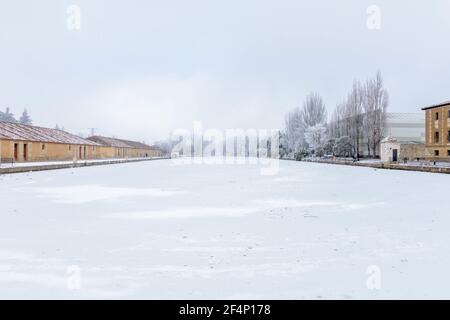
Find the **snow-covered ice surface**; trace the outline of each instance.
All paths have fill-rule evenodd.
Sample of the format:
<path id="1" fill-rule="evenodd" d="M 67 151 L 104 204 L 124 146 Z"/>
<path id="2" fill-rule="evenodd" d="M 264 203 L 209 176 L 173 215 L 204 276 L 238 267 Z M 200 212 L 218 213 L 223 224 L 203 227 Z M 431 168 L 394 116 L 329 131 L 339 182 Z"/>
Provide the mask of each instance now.
<path id="1" fill-rule="evenodd" d="M 252 165 L 175 165 L 169 160 L 154 161 L 0 176 L 0 298 L 95 298 L 236 299 L 245 298 L 266 299 L 450 298 L 448 271 L 450 267 L 450 213 L 448 202 L 450 176 L 446 175 L 287 161 L 281 161 L 279 174 L 271 176 L 260 175 L 260 168 Z M 371 265 L 380 271 L 381 290 L 369 290 L 366 283 L 370 275 L 366 272 Z M 80 288 L 74 284 L 74 268 L 80 271 Z"/>
<path id="2" fill-rule="evenodd" d="M 152 157 L 150 158 L 119 158 L 101 159 L 79 160 L 75 161 L 71 160 L 72 161 L 58 161 L 36 162 L 28 162 L 2 163 L 0 158 L 0 168 L 4 168 L 25 167 L 33 167 L 42 166 L 66 164 L 83 163 L 97 163 L 110 162 L 129 161 L 144 160 L 153 158 L 155 159 L 159 157 Z"/>

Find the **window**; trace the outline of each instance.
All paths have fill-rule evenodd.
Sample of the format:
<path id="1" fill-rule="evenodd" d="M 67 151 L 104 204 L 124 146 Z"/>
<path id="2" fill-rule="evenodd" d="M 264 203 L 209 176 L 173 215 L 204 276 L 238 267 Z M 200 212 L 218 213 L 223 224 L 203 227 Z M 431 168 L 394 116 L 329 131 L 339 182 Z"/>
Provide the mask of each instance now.
<path id="1" fill-rule="evenodd" d="M 71 151 L 71 147 L 70 144 L 68 148 L 69 150 L 70 151 Z"/>
<path id="2" fill-rule="evenodd" d="M 448 110 L 448 117 L 450 120 L 450 110 Z"/>
<path id="3" fill-rule="evenodd" d="M 439 120 L 439 112 L 436 112 L 435 115 L 435 120 Z"/>
<path id="4" fill-rule="evenodd" d="M 447 154 L 450 158 L 450 150 L 449 151 L 448 149 Z"/>
<path id="5" fill-rule="evenodd" d="M 439 143 L 439 132 L 435 132 L 435 143 Z"/>
<path id="6" fill-rule="evenodd" d="M 45 150 L 45 146 L 46 148 L 45 144 L 42 144 L 41 149 L 44 150 Z"/>
<path id="7" fill-rule="evenodd" d="M 439 150 L 435 150 L 435 156 L 439 156 Z"/>
<path id="8" fill-rule="evenodd" d="M 447 138 L 449 143 L 450 141 L 450 131 L 448 131 L 448 137 Z"/>

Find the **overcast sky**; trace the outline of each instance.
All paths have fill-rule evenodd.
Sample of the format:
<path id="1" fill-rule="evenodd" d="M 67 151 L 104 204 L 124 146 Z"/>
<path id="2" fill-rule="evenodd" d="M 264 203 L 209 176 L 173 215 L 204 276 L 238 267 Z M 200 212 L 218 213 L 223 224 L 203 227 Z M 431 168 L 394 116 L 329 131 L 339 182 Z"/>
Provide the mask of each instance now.
<path id="1" fill-rule="evenodd" d="M 345 96 L 354 78 L 364 79 L 381 70 L 390 96 L 390 111 L 419 112 L 419 107 L 450 99 L 450 1 L 379 1 L 345 0 L 341 1 L 265 0 L 196 0 L 132 1 L 80 0 L 10 1 L 2 0 L 0 4 L 0 110 L 8 106 L 19 116 L 24 107 L 28 109 L 36 125 L 53 127 L 58 124 L 75 133 L 88 133 L 88 128 L 95 127 L 99 134 L 149 141 L 166 136 L 173 128 L 192 128 L 192 120 L 201 120 L 205 128 L 281 128 L 286 111 L 300 105 L 310 90 L 322 94 L 329 111 Z M 80 30 L 70 30 L 67 26 L 67 9 L 72 3 L 81 9 Z M 381 9 L 381 30 L 367 28 L 367 8 L 374 4 Z"/>

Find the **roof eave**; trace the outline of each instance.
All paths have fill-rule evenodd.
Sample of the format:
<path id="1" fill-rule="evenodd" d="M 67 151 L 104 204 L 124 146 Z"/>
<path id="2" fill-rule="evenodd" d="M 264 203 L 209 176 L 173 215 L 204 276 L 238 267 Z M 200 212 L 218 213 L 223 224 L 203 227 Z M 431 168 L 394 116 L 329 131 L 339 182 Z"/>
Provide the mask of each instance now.
<path id="1" fill-rule="evenodd" d="M 426 111 L 424 110 L 427 110 L 437 108 L 443 107 L 446 106 L 450 106 L 450 102 L 446 102 L 446 103 L 439 104 L 425 107 L 420 110 Z"/>

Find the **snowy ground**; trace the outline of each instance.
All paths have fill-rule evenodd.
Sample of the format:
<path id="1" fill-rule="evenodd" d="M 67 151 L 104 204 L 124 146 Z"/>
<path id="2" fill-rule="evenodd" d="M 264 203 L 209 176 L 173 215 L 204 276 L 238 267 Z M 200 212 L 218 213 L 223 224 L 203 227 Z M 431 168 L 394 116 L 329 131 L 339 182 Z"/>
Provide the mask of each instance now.
<path id="1" fill-rule="evenodd" d="M 340 299 L 363 298 L 450 298 L 448 271 L 450 267 L 450 214 L 448 200 L 450 176 L 446 175 L 374 169 L 288 161 L 281 161 L 279 174 L 264 177 L 257 166 L 241 165 L 187 165 L 175 166 L 171 160 L 154 161 L 0 176 L 0 298 L 177 298 L 188 299 L 209 298 Z M 367 279 L 380 290 L 369 290 Z"/>
<path id="2" fill-rule="evenodd" d="M 46 166 L 51 165 L 70 164 L 79 163 L 98 163 L 116 161 L 126 161 L 141 160 L 144 158 L 112 158 L 108 159 L 100 159 L 82 160 L 78 160 L 74 162 L 73 160 L 69 161 L 58 161 L 36 162 L 20 162 L 10 163 L 0 162 L 0 168 L 4 168 L 25 167 Z M 157 157 L 151 157 L 154 158 L 159 158 Z"/>

